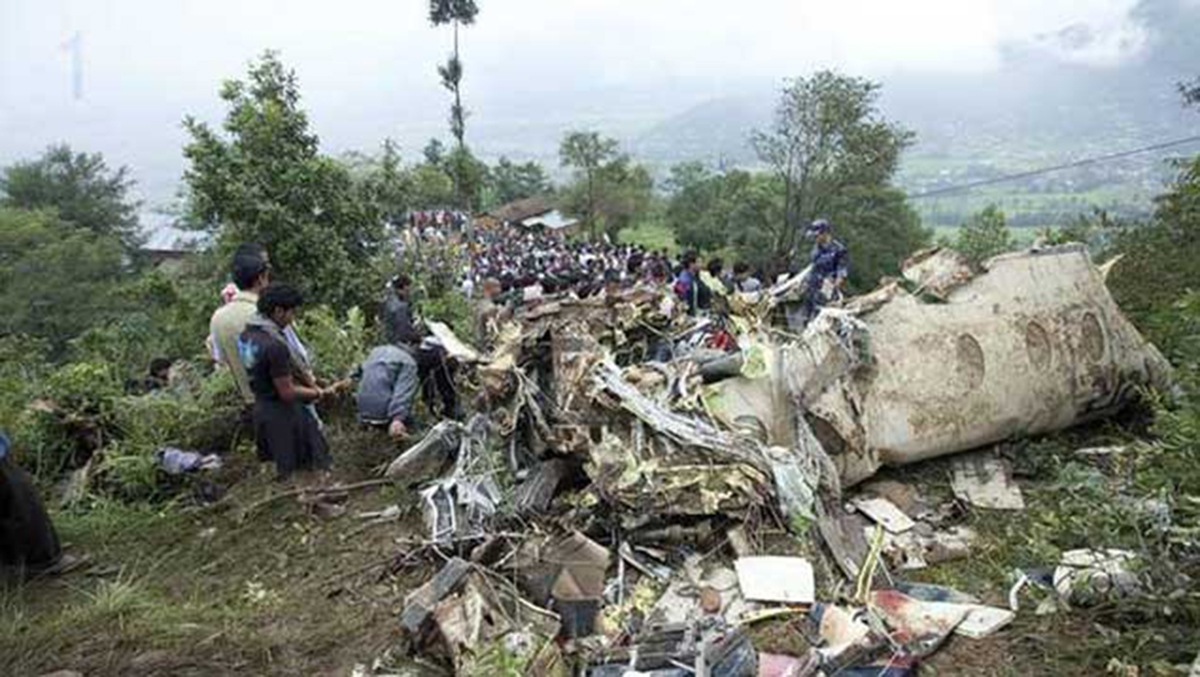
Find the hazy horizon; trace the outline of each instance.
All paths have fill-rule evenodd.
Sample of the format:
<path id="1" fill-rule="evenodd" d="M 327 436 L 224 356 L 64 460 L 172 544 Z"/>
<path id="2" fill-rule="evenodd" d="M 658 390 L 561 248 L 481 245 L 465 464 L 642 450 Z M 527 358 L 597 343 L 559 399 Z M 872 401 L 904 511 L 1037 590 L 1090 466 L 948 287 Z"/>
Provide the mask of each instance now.
<path id="1" fill-rule="evenodd" d="M 554 3 L 514 0 L 502 5 L 482 0 L 477 24 L 463 29 L 464 95 L 469 112 L 468 140 L 482 157 L 544 158 L 556 134 L 571 128 L 593 127 L 628 142 L 663 121 L 713 99 L 759 96 L 788 78 L 828 66 L 881 81 L 923 79 L 995 74 L 1010 66 L 1014 54 L 1037 63 L 1073 65 L 1103 72 L 1140 59 L 1154 43 L 1155 31 L 1144 18 L 1146 7 L 1173 3 L 1192 11 L 1197 0 L 1100 0 L 1066 3 L 934 0 L 917 4 L 864 0 L 812 6 L 762 0 L 739 3 L 662 1 L 647 6 L 589 0 Z M 49 143 L 66 142 L 79 150 L 102 153 L 112 166 L 129 165 L 149 208 L 168 202 L 183 172 L 181 119 L 190 114 L 216 124 L 225 112 L 217 94 L 222 80 L 244 77 L 248 64 L 265 50 L 274 48 L 299 77 L 304 105 L 325 152 L 374 151 L 385 137 L 399 140 L 406 159 L 416 159 L 426 139 L 445 136 L 447 98 L 434 69 L 450 50 L 450 31 L 429 25 L 426 2 L 348 2 L 335 8 L 317 2 L 113 2 L 0 0 L 0 165 L 38 155 Z M 76 98 L 72 38 L 79 35 L 80 97 Z"/>

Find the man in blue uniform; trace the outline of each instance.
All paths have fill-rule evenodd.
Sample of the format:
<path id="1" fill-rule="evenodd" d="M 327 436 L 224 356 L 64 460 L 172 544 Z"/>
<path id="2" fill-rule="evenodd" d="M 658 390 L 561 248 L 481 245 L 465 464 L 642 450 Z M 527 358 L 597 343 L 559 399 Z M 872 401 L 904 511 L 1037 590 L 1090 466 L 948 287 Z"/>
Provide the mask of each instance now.
<path id="1" fill-rule="evenodd" d="M 806 234 L 816 240 L 810 256 L 811 271 L 807 280 L 804 302 L 804 324 L 810 322 L 820 311 L 822 306 L 841 301 L 845 291 L 849 263 L 847 250 L 844 244 L 833 237 L 831 225 L 826 219 L 815 220 L 808 228 Z"/>

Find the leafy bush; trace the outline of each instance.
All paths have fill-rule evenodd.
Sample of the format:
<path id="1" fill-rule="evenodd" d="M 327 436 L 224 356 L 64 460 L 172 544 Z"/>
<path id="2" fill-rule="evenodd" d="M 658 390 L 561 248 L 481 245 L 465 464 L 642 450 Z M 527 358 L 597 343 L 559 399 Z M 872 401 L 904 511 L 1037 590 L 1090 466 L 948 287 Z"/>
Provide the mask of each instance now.
<path id="1" fill-rule="evenodd" d="M 12 431 L 16 428 L 23 412 L 31 400 L 35 397 L 38 386 L 43 380 L 50 367 L 46 360 L 48 348 L 46 344 L 28 336 L 0 336 L 0 430 Z"/>
<path id="2" fill-rule="evenodd" d="M 77 361 L 105 362 L 113 366 L 124 379 L 145 377 L 150 360 L 161 357 L 172 359 L 194 359 L 204 354 L 209 318 L 219 299 L 210 277 L 182 278 L 173 279 L 153 271 L 138 278 L 122 289 L 120 295 L 131 310 L 110 321 L 94 325 L 71 342 L 70 357 Z"/>
<path id="3" fill-rule="evenodd" d="M 121 387 L 112 369 L 104 364 L 86 362 L 65 365 L 49 373 L 41 387 L 25 391 L 34 400 L 18 416 L 13 432 L 17 449 L 22 455 L 22 463 L 36 475 L 48 479 L 53 478 L 66 469 L 80 464 L 109 437 L 117 398 L 121 396 Z"/>
<path id="4" fill-rule="evenodd" d="M 466 341 L 473 341 L 475 328 L 473 317 L 473 309 L 468 299 L 458 291 L 452 291 L 435 298 L 419 299 L 417 304 L 421 316 L 427 321 L 435 321 L 444 323 L 453 329 L 457 336 Z"/>
<path id="5" fill-rule="evenodd" d="M 206 451 L 224 451 L 213 446 L 209 429 L 214 421 L 231 423 L 237 420 L 240 401 L 237 397 L 232 378 L 226 370 L 220 370 L 192 385 L 185 385 L 140 396 L 128 396 L 120 398 L 115 405 L 114 432 L 125 442 L 156 448 L 169 445 Z"/>
<path id="6" fill-rule="evenodd" d="M 148 500 L 161 497 L 176 484 L 159 470 L 156 451 L 167 446 L 207 453 L 228 451 L 237 425 L 240 405 L 232 378 L 227 371 L 220 370 L 192 384 L 185 384 L 145 395 L 120 397 L 114 405 L 113 441 L 100 450 L 95 489 L 106 495 L 123 500 Z"/>
<path id="7" fill-rule="evenodd" d="M 115 409 L 115 402 L 122 394 L 122 385 L 112 365 L 101 362 L 77 362 L 62 366 L 48 376 L 45 394 L 57 407 L 72 416 L 89 418 L 99 424 L 111 422 Z"/>
<path id="8" fill-rule="evenodd" d="M 157 448 L 119 440 L 105 448 L 96 468 L 93 490 L 97 490 L 112 498 L 129 501 L 143 501 L 160 497 L 169 484 L 164 474 L 160 471 L 155 452 Z"/>
<path id="9" fill-rule="evenodd" d="M 365 357 L 368 349 L 365 316 L 358 307 L 353 307 L 347 312 L 344 320 L 329 306 L 319 306 L 305 311 L 297 324 L 297 332 L 310 351 L 315 371 L 319 379 L 336 380 L 344 378 L 353 371 Z"/>
<path id="10" fill-rule="evenodd" d="M 1014 249 L 1014 242 L 1003 212 L 994 205 L 990 205 L 980 212 L 974 215 L 959 229 L 954 248 L 965 256 L 972 266 L 978 269 L 985 260 Z"/>
<path id="11" fill-rule="evenodd" d="M 1157 439 L 1144 452 L 1139 459 L 1147 479 L 1147 489 L 1167 487 L 1172 495 L 1188 495 L 1200 499 L 1200 292 L 1187 292 L 1177 303 L 1152 315 L 1149 325 L 1156 336 L 1172 348 L 1170 355 L 1176 364 L 1180 391 L 1175 399 L 1158 396 L 1153 400 L 1155 416 L 1151 431 Z"/>

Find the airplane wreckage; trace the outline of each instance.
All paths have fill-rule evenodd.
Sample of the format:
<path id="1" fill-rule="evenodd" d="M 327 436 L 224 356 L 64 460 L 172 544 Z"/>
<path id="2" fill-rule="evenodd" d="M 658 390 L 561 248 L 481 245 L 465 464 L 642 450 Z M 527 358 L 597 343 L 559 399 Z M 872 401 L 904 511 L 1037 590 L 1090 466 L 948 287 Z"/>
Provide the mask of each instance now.
<path id="1" fill-rule="evenodd" d="M 739 556 L 737 573 L 727 568 L 707 575 L 739 580 L 754 563 L 742 529 L 771 520 L 793 530 L 816 529 L 838 568 L 861 589 L 855 599 L 872 609 L 871 595 L 901 595 L 862 582 L 874 568 L 861 530 L 837 522 L 844 489 L 868 479 L 881 468 L 982 448 L 1015 437 L 1049 433 L 1114 413 L 1142 388 L 1169 389 L 1173 373 L 1167 361 L 1122 315 L 1105 286 L 1105 274 L 1079 245 L 996 256 L 975 273 L 960 255 L 947 249 L 926 250 L 905 261 L 900 278 L 824 311 L 797 335 L 772 326 L 771 318 L 803 288 L 806 272 L 758 294 L 718 294 L 719 312 L 708 318 L 688 317 L 664 290 L 637 287 L 612 297 L 548 299 L 520 308 L 513 319 L 494 329 L 491 350 L 484 354 L 458 340 L 445 325 L 430 328 L 465 371 L 478 400 L 469 422 L 442 421 L 389 465 L 386 476 L 420 487 L 429 541 L 462 554 L 409 599 L 405 626 L 419 649 L 435 644 L 458 669 L 471 648 L 512 632 L 480 621 L 479 608 L 493 608 L 498 618 L 533 607 L 538 634 L 583 639 L 600 633 L 599 610 L 625 634 L 586 653 L 584 675 L 626 674 L 612 665 L 637 666 L 638 641 L 672 644 L 670 664 L 699 674 L 749 675 L 756 660 L 730 616 L 754 581 L 716 588 L 743 592 L 733 601 L 715 593 L 687 603 L 671 597 L 675 584 L 704 591 L 696 561 L 671 555 L 673 545 L 727 539 Z M 936 549 L 910 532 L 897 538 L 886 561 L 903 569 L 922 565 Z M 639 577 L 667 587 L 657 604 L 646 605 L 643 623 L 632 629 L 624 612 L 636 604 Z M 966 630 L 971 616 L 963 611 L 940 635 Z M 830 667 L 832 655 L 812 655 L 809 675 Z M 873 630 L 911 631 L 898 616 Z M 731 624 L 679 627 L 715 615 Z M 607 572 L 619 564 L 615 593 Z M 681 565 L 689 580 L 673 581 Z"/>

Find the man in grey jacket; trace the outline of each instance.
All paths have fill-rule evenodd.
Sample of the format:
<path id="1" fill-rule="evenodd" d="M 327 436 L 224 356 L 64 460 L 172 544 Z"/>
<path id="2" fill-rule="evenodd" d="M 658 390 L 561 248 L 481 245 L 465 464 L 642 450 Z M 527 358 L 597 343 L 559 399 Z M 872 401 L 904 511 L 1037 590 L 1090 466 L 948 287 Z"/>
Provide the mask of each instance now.
<path id="1" fill-rule="evenodd" d="M 395 439 L 407 438 L 412 408 L 419 381 L 417 362 L 408 351 L 395 345 L 382 345 L 373 349 L 362 366 L 362 376 L 357 395 L 357 409 L 359 420 L 370 425 L 387 426 L 389 435 Z"/>

